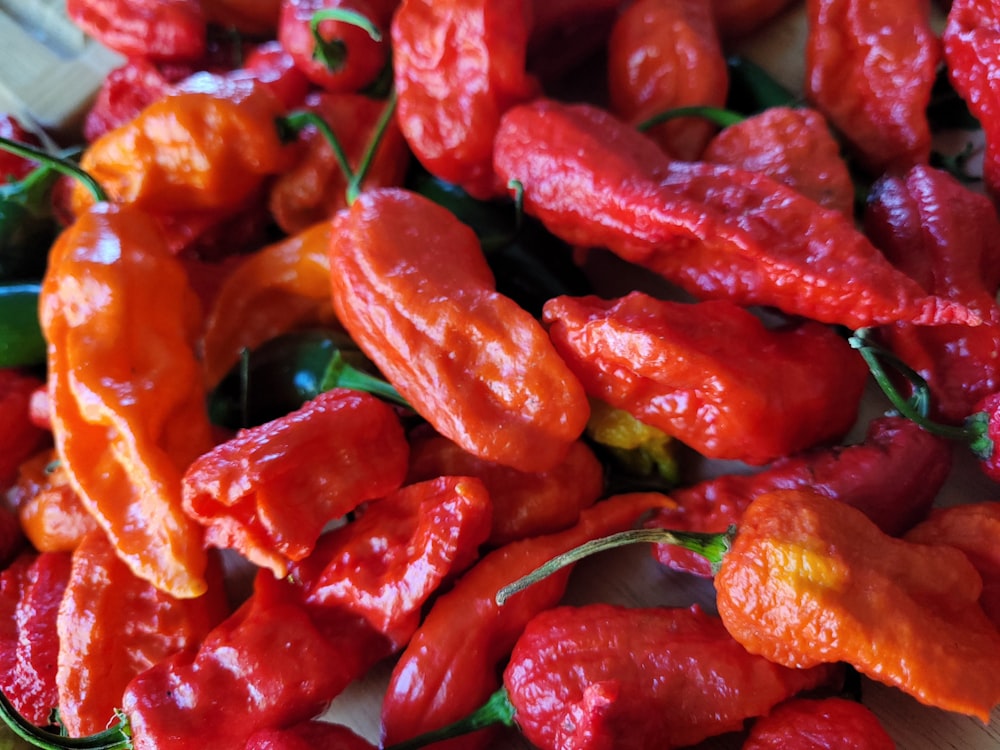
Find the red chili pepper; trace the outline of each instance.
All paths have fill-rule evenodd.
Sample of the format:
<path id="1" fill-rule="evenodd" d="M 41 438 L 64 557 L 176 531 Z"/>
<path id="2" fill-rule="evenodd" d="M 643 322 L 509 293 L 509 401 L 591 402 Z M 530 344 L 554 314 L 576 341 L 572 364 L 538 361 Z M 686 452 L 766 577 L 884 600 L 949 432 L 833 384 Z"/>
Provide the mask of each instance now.
<path id="1" fill-rule="evenodd" d="M 828 326 L 811 321 L 772 330 L 751 313 L 723 300 L 694 303 L 663 301 L 637 291 L 615 301 L 592 297 L 559 297 L 546 303 L 543 317 L 554 345 L 591 397 L 613 405 L 692 447 L 704 456 L 761 464 L 843 436 L 855 422 L 868 373 L 864 363 L 847 342 Z"/>
<path id="2" fill-rule="evenodd" d="M 73 553 L 72 566 L 59 607 L 56 626 L 59 644 L 57 680 L 60 721 L 70 736 L 79 737 L 99 732 L 112 724 L 126 686 L 137 674 L 176 652 L 197 647 L 208 633 L 229 614 L 220 562 L 213 558 L 207 593 L 193 599 L 176 599 L 135 576 L 118 557 L 103 532 L 96 529 L 85 537 Z"/>
<path id="3" fill-rule="evenodd" d="M 805 89 L 807 99 L 826 116 L 847 141 L 865 168 L 876 177 L 887 171 L 904 169 L 929 160 L 931 140 L 927 111 L 941 53 L 940 42 L 930 25 L 929 2 L 898 3 L 891 0 L 809 0 L 806 5 L 808 13 Z"/>
<path id="4" fill-rule="evenodd" d="M 538 93 L 538 83 L 525 71 L 527 46 L 530 33 L 530 4 L 523 0 L 407 0 L 393 18 L 392 31 L 394 83 L 398 96 L 398 121 L 403 134 L 416 158 L 432 175 L 461 186 L 475 198 L 488 198 L 501 192 L 503 183 L 496 180 L 492 164 L 493 140 L 503 112 L 512 105 L 530 99 Z"/>
<path id="5" fill-rule="evenodd" d="M 37 164 L 30 160 L 4 150 L 0 152 L 0 184 L 21 180 L 36 168 Z M 17 118 L 7 113 L 1 113 L 0 118 L 0 137 L 21 143 L 25 143 L 36 146 L 41 146 L 38 136 L 27 130 Z"/>
<path id="6" fill-rule="evenodd" d="M 4 425 L 0 433 L 0 490 L 6 489 L 16 480 L 19 465 L 43 446 L 48 433 L 34 424 L 31 418 L 29 405 L 32 393 L 43 384 L 37 378 L 15 369 L 0 369 L 0 424 Z"/>
<path id="7" fill-rule="evenodd" d="M 56 677 L 59 640 L 56 627 L 58 610 L 70 575 L 71 559 L 68 553 L 24 553 L 0 574 L 0 687 L 5 697 L 33 724 L 48 725 L 50 711 L 59 706 Z"/>
<path id="8" fill-rule="evenodd" d="M 746 719 L 761 715 L 796 693 L 831 683 L 838 670 L 825 666 L 802 671 L 782 667 L 749 653 L 729 635 L 720 620 L 695 606 L 688 609 L 649 608 L 631 609 L 604 604 L 558 608 L 537 615 L 529 623 L 515 645 L 504 673 L 504 687 L 470 718 L 479 728 L 491 721 L 515 726 L 532 746 L 546 750 L 593 750 L 616 747 L 626 735 L 631 747 L 688 747 L 707 738 L 742 729 Z M 469 730 L 460 724 L 393 746 L 389 750 L 410 750 Z"/>
<path id="9" fill-rule="evenodd" d="M 289 562 L 301 560 L 311 552 L 325 525 L 358 507 L 361 503 L 385 495 L 401 485 L 406 473 L 408 448 L 400 421 L 390 405 L 366 393 L 338 389 L 321 394 L 291 414 L 243 432 L 192 461 L 183 478 L 183 505 L 186 513 L 205 527 L 205 545 L 236 549 L 256 564 L 270 569 L 277 576 L 285 576 Z"/>
<path id="10" fill-rule="evenodd" d="M 247 56 L 241 68 L 231 73 L 232 76 L 248 75 L 266 85 L 276 96 L 285 108 L 290 110 L 302 104 L 311 87 L 310 81 L 296 66 L 292 57 L 278 40 L 270 40 L 254 47 Z M 274 2 L 276 9 L 279 2 Z"/>
<path id="11" fill-rule="evenodd" d="M 883 176 L 873 187 L 867 205 L 864 224 L 866 233 L 894 265 L 931 293 L 956 301 L 975 311 L 987 322 L 979 327 L 957 326 L 919 327 L 902 324 L 873 331 L 881 343 L 925 379 L 933 399 L 931 416 L 949 424 L 959 424 L 983 397 L 1000 389 L 1000 362 L 995 355 L 1000 347 L 1000 309 L 995 298 L 1000 285 L 1000 220 L 991 201 L 943 171 L 919 164 L 904 174 Z"/>
<path id="12" fill-rule="evenodd" d="M 66 12 L 70 19 L 85 32 L 109 48 L 128 57 L 145 57 L 157 61 L 193 61 L 204 57 L 207 45 L 207 24 L 200 0 L 66 0 Z"/>
<path id="13" fill-rule="evenodd" d="M 474 232 L 446 209 L 410 191 L 387 188 L 367 191 L 333 219 L 330 248 L 330 264 L 334 307 L 339 321 L 366 355 L 414 409 L 438 431 L 477 456 L 525 471 L 545 471 L 557 465 L 584 429 L 590 409 L 581 386 L 554 349 L 540 323 L 510 299 L 496 292 L 494 278 Z"/>
<path id="14" fill-rule="evenodd" d="M 564 105 L 547 99 L 509 109 L 503 118 L 495 143 L 495 167 L 501 179 L 520 183 L 526 212 L 540 219 L 555 234 L 573 245 L 606 247 L 630 262 L 649 268 L 698 297 L 722 297 L 741 305 L 771 305 L 788 313 L 855 328 L 877 322 L 905 321 L 924 324 L 979 323 L 977 316 L 958 303 L 928 295 L 910 278 L 895 269 L 843 214 L 822 209 L 813 201 L 765 176 L 718 165 L 670 161 L 653 142 L 604 111 L 587 105 Z"/>
<path id="15" fill-rule="evenodd" d="M 482 480 L 488 489 L 493 509 L 493 519 L 488 544 L 493 548 L 523 538 L 560 531 L 575 524 L 582 510 L 593 505 L 604 492 L 604 473 L 602 464 L 583 440 L 572 444 L 566 458 L 552 470 L 543 472 L 523 472 L 478 458 L 446 438 L 431 432 L 410 434 L 410 460 L 407 482 L 420 481 L 444 475 L 473 476 Z"/>
<path id="16" fill-rule="evenodd" d="M 661 509 L 650 525 L 683 531 L 722 532 L 740 521 L 743 511 L 756 496 L 779 489 L 809 488 L 859 509 L 889 535 L 900 536 L 925 518 L 950 472 L 953 463 L 949 442 L 932 435 L 902 417 L 888 416 L 875 419 L 869 424 L 864 443 L 816 449 L 808 453 L 782 458 L 756 474 L 727 474 L 672 491 L 671 496 L 678 507 Z M 662 564 L 699 575 L 711 576 L 711 564 L 703 557 L 674 545 L 656 545 L 656 556 Z"/>
<path id="17" fill-rule="evenodd" d="M 895 750 L 896 744 L 872 711 L 861 703 L 837 697 L 820 699 L 797 698 L 782 703 L 767 715 L 756 720 L 741 750 Z"/>
<path id="18" fill-rule="evenodd" d="M 702 160 L 743 170 L 762 173 L 796 190 L 822 206 L 853 217 L 855 190 L 847 164 L 841 155 L 841 150 L 826 121 L 817 111 L 804 107 L 773 106 L 740 122 L 727 126 L 711 140 L 701 155 Z"/>
<path id="19" fill-rule="evenodd" d="M 506 659 L 529 619 L 556 604 L 565 592 L 569 570 L 550 578 L 499 608 L 494 595 L 504 583 L 539 566 L 546 560 L 590 539 L 632 527 L 644 513 L 671 502 L 657 494 L 636 493 L 608 498 L 581 512 L 579 523 L 565 531 L 516 541 L 490 552 L 435 601 L 417 632 L 396 662 L 382 705 L 382 737 L 384 747 L 451 723 L 474 709 L 500 686 L 497 668 Z M 448 744 L 451 749 L 485 747 L 488 738 L 479 733 Z"/>
<path id="20" fill-rule="evenodd" d="M 248 739 L 245 750 L 376 750 L 375 746 L 346 726 L 315 720 L 301 723 L 285 729 L 268 729 L 257 732 Z"/>
<path id="21" fill-rule="evenodd" d="M 722 107 L 726 101 L 728 86 L 727 66 L 713 20 L 711 3 L 701 0 L 638 0 L 626 6 L 615 20 L 608 43 L 608 91 L 613 112 L 630 123 L 642 123 L 669 110 L 695 105 Z M 697 159 L 715 132 L 715 124 L 702 117 L 681 117 L 645 130 L 672 157 L 680 159 Z"/>
<path id="22" fill-rule="evenodd" d="M 136 57 L 126 61 L 123 65 L 113 70 L 106 75 L 84 120 L 83 135 L 87 142 L 93 142 L 106 133 L 131 121 L 147 106 L 167 95 L 173 87 L 156 65 L 146 57 Z"/>

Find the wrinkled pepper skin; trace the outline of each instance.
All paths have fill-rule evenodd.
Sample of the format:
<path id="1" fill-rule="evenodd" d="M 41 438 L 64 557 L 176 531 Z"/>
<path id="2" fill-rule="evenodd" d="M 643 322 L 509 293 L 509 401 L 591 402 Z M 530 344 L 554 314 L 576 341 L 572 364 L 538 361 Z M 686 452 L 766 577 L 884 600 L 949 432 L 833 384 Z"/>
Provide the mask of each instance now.
<path id="1" fill-rule="evenodd" d="M 789 667 L 806 668 L 823 663 L 844 662 L 881 683 L 894 686 L 927 705 L 974 716 L 988 723 L 991 709 L 1000 702 L 1000 633 L 978 603 L 983 587 L 979 574 L 962 551 L 943 545 L 926 546 L 886 536 L 860 511 L 807 490 L 775 491 L 756 498 L 744 512 L 738 531 L 715 578 L 718 612 L 728 631 L 749 651 Z"/>
<path id="2" fill-rule="evenodd" d="M 289 234 L 305 230 L 313 224 L 324 222 L 347 205 L 348 177 L 344 175 L 331 147 L 323 134 L 313 127 L 308 127 L 299 134 L 298 139 L 302 145 L 295 163 L 278 175 L 269 190 L 268 205 L 278 225 Z M 364 95 L 351 93 L 331 94 L 311 95 L 304 106 L 327 122 L 336 136 L 350 165 L 356 169 L 369 144 L 387 103 Z M 393 118 L 383 132 L 370 165 L 361 184 L 361 189 L 401 185 L 408 165 L 409 151 Z"/>
<path id="3" fill-rule="evenodd" d="M 701 156 L 703 160 L 751 172 L 760 172 L 796 190 L 823 207 L 838 211 L 847 216 L 853 216 L 855 193 L 852 178 L 837 142 L 826 121 L 816 110 L 804 107 L 772 106 L 757 114 L 723 129 L 707 145 Z"/>
<path id="4" fill-rule="evenodd" d="M 459 185 L 476 198 L 487 199 L 503 190 L 493 174 L 492 158 L 493 138 L 504 110 L 538 94 L 539 84 L 524 70 L 531 25 L 531 4 L 525 0 L 405 0 L 395 15 L 391 26 L 394 80 L 398 98 L 397 117 L 400 128 L 414 155 L 429 172 L 447 182 Z"/>
<path id="5" fill-rule="evenodd" d="M 195 459 L 183 476 L 182 502 L 186 514 L 204 526 L 205 545 L 236 549 L 251 561 L 281 577 L 287 573 L 289 562 L 300 560 L 312 552 L 324 526 L 357 508 L 360 504 L 392 492 L 402 484 L 407 469 L 408 447 L 401 423 L 392 407 L 370 394 L 335 388 L 316 397 L 296 411 L 267 423 L 241 431 L 236 436 Z"/>
<path id="6" fill-rule="evenodd" d="M 742 729 L 746 718 L 763 715 L 775 705 L 801 691 L 830 683 L 836 670 L 824 666 L 807 670 L 787 669 L 750 654 L 729 635 L 720 620 L 695 606 L 689 609 L 648 608 L 632 609 L 604 604 L 593 604 L 580 607 L 559 607 L 538 615 L 529 623 L 514 648 L 503 677 L 520 731 L 536 747 L 546 750 L 579 750 L 627 746 L 633 748 L 683 748 L 719 734 Z"/>
<path id="7" fill-rule="evenodd" d="M 946 172 L 920 164 L 902 175 L 886 175 L 873 185 L 863 220 L 866 233 L 896 267 L 916 280 L 928 292 L 959 302 L 979 313 L 986 323 L 978 327 L 958 326 L 922 327 L 900 324 L 878 330 L 879 341 L 926 380 L 931 393 L 931 413 L 936 420 L 959 425 L 982 398 L 1000 389 L 1000 364 L 995 353 L 1000 349 L 1000 307 L 995 299 L 1000 283 L 1000 220 L 990 199 L 966 186 Z"/>
<path id="8" fill-rule="evenodd" d="M 656 144 L 604 110 L 586 105 L 568 105 L 540 99 L 507 110 L 496 136 L 494 160 L 497 173 L 504 182 L 517 180 L 523 189 L 524 209 L 564 241 L 583 247 L 605 247 L 626 260 L 648 268 L 699 298 L 724 298 L 742 306 L 759 305 L 774 306 L 787 313 L 854 328 L 899 321 L 924 324 L 979 323 L 978 317 L 958 303 L 928 295 L 911 279 L 894 268 L 844 214 L 828 210 L 765 175 L 702 162 L 669 161 Z"/>
<path id="9" fill-rule="evenodd" d="M 318 720 L 301 723 L 285 729 L 273 729 L 261 730 L 248 739 L 245 750 L 376 750 L 376 747 L 348 727 Z"/>
<path id="10" fill-rule="evenodd" d="M 267 246 L 239 261 L 237 267 L 223 280 L 208 309 L 202 336 L 203 364 L 206 388 L 213 388 L 238 361 L 244 349 L 252 350 L 274 337 L 300 327 L 335 321 L 330 296 L 330 279 L 328 254 L 329 226 L 325 221 Z"/>
<path id="11" fill-rule="evenodd" d="M 35 549 L 41 552 L 72 552 L 79 544 L 85 535 L 98 528 L 96 520 L 85 508 L 73 488 L 69 476 L 54 450 L 44 450 L 22 463 L 16 483 L 7 491 L 7 498 L 17 510 L 17 516 L 24 534 Z"/>
<path id="12" fill-rule="evenodd" d="M 70 575 L 71 559 L 68 553 L 24 553 L 0 574 L 0 689 L 23 716 L 36 725 L 48 725 L 50 710 L 58 706 L 58 693 L 56 680 L 59 645 L 56 627 L 58 609 Z"/>
<path id="13" fill-rule="evenodd" d="M 662 301 L 638 291 L 610 301 L 595 297 L 559 297 L 546 304 L 543 317 L 554 345 L 584 386 L 589 396 L 630 412 L 634 417 L 680 440 L 706 457 L 737 460 L 759 465 L 845 435 L 855 421 L 869 371 L 857 354 L 832 328 L 811 321 L 782 329 L 769 329 L 751 313 L 723 300 L 695 303 Z"/>
<path id="14" fill-rule="evenodd" d="M 35 452 L 43 447 L 47 438 L 46 432 L 32 422 L 30 412 L 30 401 L 32 394 L 43 383 L 37 378 L 14 368 L 0 368 L 0 491 L 8 488 L 16 479 L 19 466 Z"/>
<path id="15" fill-rule="evenodd" d="M 59 639 L 57 681 L 60 720 L 70 736 L 78 737 L 97 733 L 114 723 L 115 709 L 120 705 L 125 688 L 134 676 L 177 651 L 197 647 L 207 634 L 229 614 L 219 560 L 213 560 L 208 574 L 209 586 L 205 594 L 193 599 L 176 599 L 135 576 L 118 557 L 102 531 L 96 530 L 84 538 L 73 553 L 71 570 L 59 608 L 56 626 Z"/>
<path id="16" fill-rule="evenodd" d="M 581 512 L 578 523 L 565 531 L 516 541 L 488 553 L 433 603 L 423 622 L 394 666 L 382 706 L 381 731 L 383 747 L 449 724 L 479 707 L 500 685 L 498 670 L 526 625 L 535 615 L 557 604 L 565 591 L 569 576 L 568 567 L 510 598 L 501 608 L 495 601 L 497 591 L 512 580 L 537 568 L 547 560 L 586 541 L 633 527 L 644 513 L 671 502 L 664 496 L 650 493 L 635 493 L 608 498 Z M 441 748 L 474 750 L 487 747 L 491 732 L 479 732 L 446 741 Z"/>
<path id="17" fill-rule="evenodd" d="M 980 603 L 987 615 L 1000 627 L 1000 547 L 996 544 L 1000 530 L 1000 503 L 990 502 L 979 502 L 935 509 L 926 520 L 911 530 L 904 538 L 908 541 L 924 544 L 942 544 L 957 548 L 963 551 L 982 577 L 983 585 Z"/>
<path id="18" fill-rule="evenodd" d="M 145 57 L 135 57 L 107 74 L 85 116 L 83 127 L 84 141 L 91 143 L 110 131 L 125 124 L 139 115 L 142 110 L 157 100 L 166 96 L 172 89 L 171 84 L 154 62 Z"/>
<path id="19" fill-rule="evenodd" d="M 413 192 L 388 188 L 363 192 L 350 208 L 334 217 L 330 245 L 330 266 L 334 309 L 341 324 L 390 383 L 439 432 L 477 456 L 524 471 L 546 471 L 557 465 L 584 429 L 590 410 L 583 389 L 554 349 L 540 323 L 510 299 L 496 292 L 494 279 L 474 232 L 446 209 Z"/>
<path id="20" fill-rule="evenodd" d="M 275 582 L 275 586 L 288 585 L 316 622 L 323 622 L 327 612 L 348 613 L 361 618 L 395 650 L 404 647 L 418 627 L 424 605 L 443 583 L 450 582 L 477 559 L 479 548 L 489 532 L 491 503 L 485 486 L 476 478 L 451 476 L 411 484 L 364 508 L 360 517 L 325 535 L 312 555 L 291 567 L 287 583 Z"/>
<path id="21" fill-rule="evenodd" d="M 198 301 L 179 262 L 166 249 L 155 221 L 133 208 L 102 203 L 89 210 L 61 234 L 52 251 L 40 298 L 40 319 L 48 346 L 49 401 L 56 448 L 76 492 L 134 573 L 178 597 L 203 594 L 206 559 L 200 528 L 181 509 L 181 476 L 191 461 L 214 445 L 194 344 L 200 318 Z"/>
<path id="22" fill-rule="evenodd" d="M 410 435 L 410 459 L 407 482 L 426 480 L 436 476 L 457 475 L 478 477 L 487 486 L 493 507 L 493 520 L 488 542 L 489 546 L 496 547 L 522 538 L 561 531 L 575 524 L 582 510 L 594 504 L 604 492 L 604 467 L 584 441 L 572 443 L 565 460 L 548 472 L 523 472 L 478 458 L 444 437 L 432 432 Z"/>
<path id="23" fill-rule="evenodd" d="M 818 449 L 780 459 L 755 474 L 727 474 L 672 491 L 671 496 L 678 506 L 660 510 L 650 524 L 666 529 L 705 532 L 723 532 L 740 521 L 743 510 L 756 496 L 780 489 L 810 489 L 859 509 L 889 535 L 900 536 L 926 518 L 952 467 L 952 449 L 947 441 L 932 435 L 905 418 L 886 416 L 871 420 L 864 441 L 857 444 Z M 707 577 L 712 575 L 710 563 L 701 556 L 671 545 L 656 545 L 656 555 L 661 564 Z"/>
<path id="24" fill-rule="evenodd" d="M 874 176 L 928 162 L 932 137 L 927 113 L 938 65 L 942 57 L 941 45 L 930 25 L 930 0 L 901 3 L 890 0 L 807 0 L 808 27 L 805 55 L 805 97 L 829 119 L 834 128 L 845 138 L 863 166 Z"/>
<path id="25" fill-rule="evenodd" d="M 755 722 L 741 750 L 895 750 L 896 744 L 872 711 L 860 703 L 837 697 L 820 699 L 797 698 L 782 703 L 771 712 Z"/>
<path id="26" fill-rule="evenodd" d="M 282 104 L 267 86 L 249 78 L 238 80 L 204 73 L 191 77 L 171 95 L 158 99 L 141 111 L 138 116 L 98 138 L 83 153 L 80 164 L 105 189 L 113 202 L 132 204 L 156 214 L 208 212 L 219 215 L 243 207 L 267 177 L 281 172 L 291 164 L 294 149 L 281 141 L 275 119 L 285 114 Z M 73 210 L 77 215 L 94 201 L 82 184 L 76 185 L 72 197 Z"/>
<path id="27" fill-rule="evenodd" d="M 697 106 L 723 107 L 726 102 L 728 83 L 727 67 L 712 16 L 711 4 L 702 0 L 637 0 L 624 8 L 614 23 L 608 43 L 608 90 L 612 111 L 628 122 L 639 124 L 652 117 L 680 107 Z M 691 160 L 699 158 L 717 127 L 704 117 L 677 118 L 646 131 L 674 158 Z"/>
<path id="28" fill-rule="evenodd" d="M 76 26 L 109 48 L 127 57 L 144 57 L 161 62 L 195 61 L 203 57 L 207 46 L 207 23 L 200 0 L 66 0 L 66 13 Z"/>

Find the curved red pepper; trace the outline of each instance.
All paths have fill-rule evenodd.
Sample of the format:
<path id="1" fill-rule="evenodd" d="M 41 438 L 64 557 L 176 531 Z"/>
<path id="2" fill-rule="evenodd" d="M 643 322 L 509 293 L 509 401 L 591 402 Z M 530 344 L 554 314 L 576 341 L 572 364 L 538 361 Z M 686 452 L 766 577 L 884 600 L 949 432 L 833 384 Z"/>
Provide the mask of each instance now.
<path id="1" fill-rule="evenodd" d="M 782 703 L 766 716 L 756 720 L 741 750 L 895 750 L 896 744 L 872 711 L 861 703 L 837 697 L 820 699 L 797 698 Z"/>

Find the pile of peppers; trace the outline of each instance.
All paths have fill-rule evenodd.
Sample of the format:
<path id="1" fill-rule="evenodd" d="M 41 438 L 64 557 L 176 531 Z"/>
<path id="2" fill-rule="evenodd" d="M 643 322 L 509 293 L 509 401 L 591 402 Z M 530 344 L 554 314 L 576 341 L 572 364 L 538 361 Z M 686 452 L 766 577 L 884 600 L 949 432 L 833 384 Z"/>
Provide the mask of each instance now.
<path id="1" fill-rule="evenodd" d="M 83 32 L 122 55 L 74 132 L 50 133 L 9 113 L 0 117 L 0 704 L 5 747 L 165 750 L 348 750 L 509 747 L 516 735 L 540 750 L 690 747 L 715 737 L 735 748 L 895 748 L 864 689 L 874 680 L 927 706 L 995 723 L 1000 702 L 1000 140 L 1000 101 L 989 82 L 1000 73 L 1000 11 L 981 0 L 954 0 L 945 7 L 866 0 L 68 0 L 65 11 Z M 673 604 L 574 603 L 567 595 L 579 559 L 641 541 L 661 590 L 634 597 Z M 791 91 L 734 50 L 786 12 L 806 18 L 802 90 Z M 330 710 L 353 685 L 382 674 L 377 733 L 336 722 Z M 943 489 L 969 459 L 970 448 L 993 495 L 942 503 Z M 678 602 L 673 587 L 690 575 L 712 589 L 711 603 Z M 941 151 L 959 128 L 970 150 Z"/>

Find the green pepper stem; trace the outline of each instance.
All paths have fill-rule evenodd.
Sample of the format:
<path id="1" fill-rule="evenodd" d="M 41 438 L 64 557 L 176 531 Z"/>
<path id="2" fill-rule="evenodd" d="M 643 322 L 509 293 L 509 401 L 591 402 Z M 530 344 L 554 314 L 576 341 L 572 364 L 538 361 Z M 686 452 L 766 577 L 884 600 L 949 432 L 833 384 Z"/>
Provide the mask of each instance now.
<path id="1" fill-rule="evenodd" d="M 314 42 L 313 58 L 320 61 L 332 72 L 337 72 L 345 65 L 347 57 L 347 49 L 343 41 L 338 39 L 327 40 L 320 34 L 319 25 L 325 21 L 338 21 L 356 26 L 367 32 L 371 39 L 376 42 L 382 42 L 382 35 L 379 29 L 366 16 L 359 12 L 343 8 L 325 8 L 315 12 L 310 20 L 310 29 Z"/>
<path id="2" fill-rule="evenodd" d="M 668 544 L 695 552 L 710 562 L 714 573 L 730 548 L 736 532 L 735 526 L 723 533 L 683 532 L 657 528 L 636 529 L 618 533 L 586 542 L 551 559 L 533 571 L 500 589 L 495 598 L 497 605 L 502 606 L 513 595 L 540 581 L 559 570 L 593 554 L 620 547 L 638 543 Z"/>
<path id="3" fill-rule="evenodd" d="M 375 155 L 395 112 L 397 97 L 395 89 L 389 91 L 386 103 L 373 131 L 353 178 L 349 180 L 347 192 L 347 200 L 349 204 L 354 202 L 361 190 L 361 186 L 372 166 Z"/>
<path id="4" fill-rule="evenodd" d="M 949 439 L 966 442 L 979 458 L 988 458 L 992 453 L 993 445 L 986 433 L 988 416 L 981 413 L 971 415 L 962 426 L 942 424 L 929 419 L 930 389 L 925 379 L 901 360 L 893 353 L 871 341 L 869 329 L 860 329 L 847 339 L 850 345 L 860 353 L 877 384 L 901 416 L 914 422 L 930 433 Z M 913 395 L 906 399 L 894 385 L 882 363 L 886 362 L 907 379 L 913 390 Z"/>
<path id="5" fill-rule="evenodd" d="M 657 114 L 640 123 L 637 127 L 640 131 L 646 131 L 667 121 L 684 117 L 700 117 L 722 127 L 726 127 L 743 122 L 746 118 L 738 113 L 722 108 L 704 105 L 674 108 Z"/>
<path id="6" fill-rule="evenodd" d="M 320 388 L 324 392 L 338 387 L 367 392 L 406 408 L 411 408 L 408 403 L 391 384 L 384 380 L 369 374 L 349 364 L 345 359 L 340 351 L 335 351 L 321 381 Z"/>
<path id="7" fill-rule="evenodd" d="M 389 746 L 384 750 L 415 750 L 430 744 L 446 740 L 496 725 L 514 726 L 515 709 L 511 703 L 507 691 L 501 687 L 481 706 L 472 713 L 453 723 L 438 729 L 429 731 L 411 739 Z"/>
<path id="8" fill-rule="evenodd" d="M 75 178 L 84 185 L 97 202 L 105 202 L 109 199 L 101 185 L 90 175 L 77 165 L 66 159 L 36 147 L 6 138 L 0 136 L 0 149 L 38 162 L 64 175 Z"/>
<path id="9" fill-rule="evenodd" d="M 117 713 L 118 719 L 117 724 L 99 733 L 85 737 L 74 738 L 48 731 L 34 725 L 21 715 L 4 694 L 0 691 L 0 719 L 19 737 L 32 746 L 46 750 L 133 750 L 130 727 L 127 720 L 121 713 Z"/>

